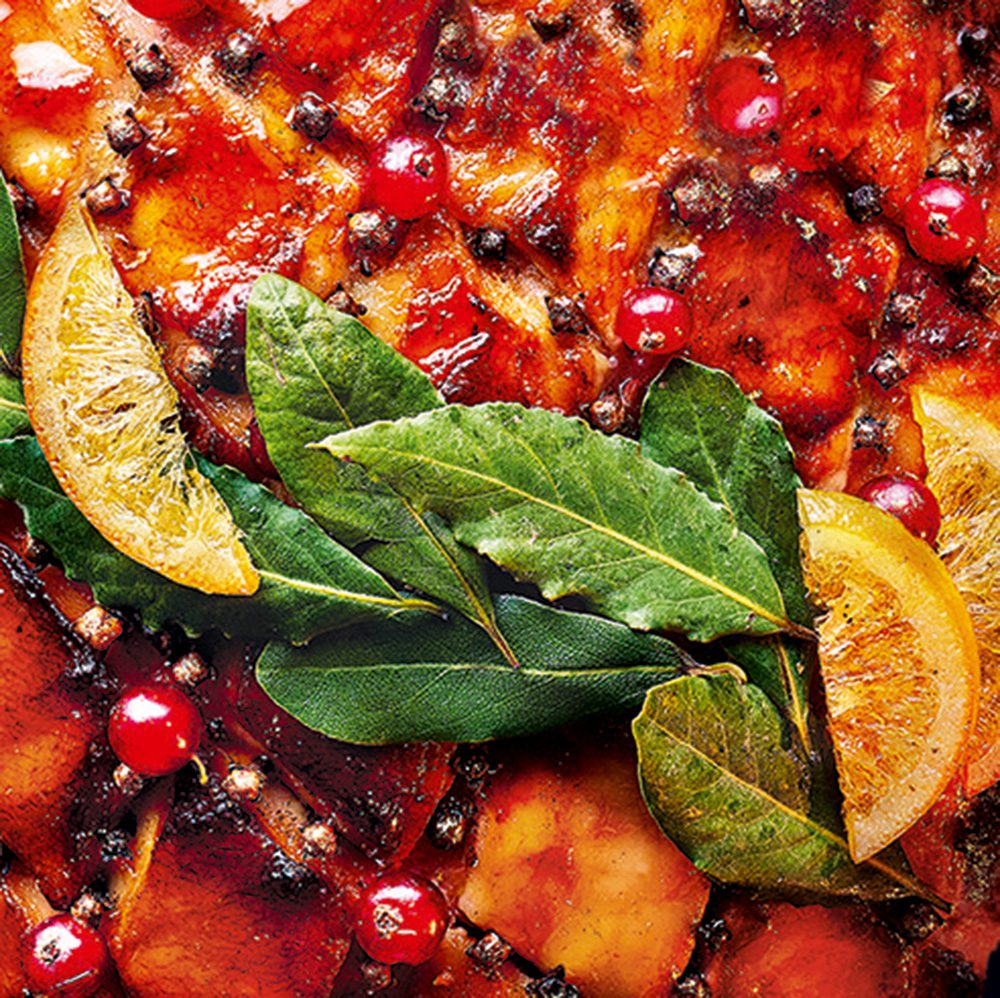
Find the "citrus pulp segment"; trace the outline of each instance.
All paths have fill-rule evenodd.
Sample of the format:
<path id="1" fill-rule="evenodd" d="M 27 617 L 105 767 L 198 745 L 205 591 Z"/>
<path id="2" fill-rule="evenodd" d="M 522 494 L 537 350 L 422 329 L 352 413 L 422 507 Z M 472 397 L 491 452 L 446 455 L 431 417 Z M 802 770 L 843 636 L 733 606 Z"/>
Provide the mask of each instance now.
<path id="1" fill-rule="evenodd" d="M 939 552 L 967 605 L 979 645 L 981 669 L 981 689 L 979 718 L 971 745 L 966 777 L 968 791 L 976 793 L 991 785 L 1000 775 L 1000 428 L 960 402 L 919 388 L 912 395 L 914 413 L 922 430 L 928 483 L 938 500 L 943 518 L 938 540 Z"/>
<path id="2" fill-rule="evenodd" d="M 801 490 L 799 494 L 805 575 L 812 599 L 827 612 L 818 625 L 820 664 L 852 858 L 860 863 L 889 845 L 930 807 L 962 764 L 978 704 L 979 670 L 975 637 L 966 607 L 945 566 L 926 543 L 914 537 L 896 519 L 857 498 L 841 494 Z"/>
<path id="3" fill-rule="evenodd" d="M 211 483 L 197 470 L 180 428 L 177 396 L 162 367 L 158 353 L 138 320 L 134 305 L 90 221 L 79 206 L 68 207 L 41 257 L 29 293 L 22 348 L 25 397 L 34 430 L 48 461 L 66 494 L 104 537 L 123 553 L 174 581 L 212 593 L 244 595 L 254 593 L 260 581 L 227 507 Z"/>

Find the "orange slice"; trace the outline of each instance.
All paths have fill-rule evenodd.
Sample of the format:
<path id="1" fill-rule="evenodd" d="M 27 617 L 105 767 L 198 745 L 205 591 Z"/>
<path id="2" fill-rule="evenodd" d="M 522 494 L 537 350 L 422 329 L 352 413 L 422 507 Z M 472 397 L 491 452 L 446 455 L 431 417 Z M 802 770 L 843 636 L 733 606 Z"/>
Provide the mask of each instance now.
<path id="1" fill-rule="evenodd" d="M 167 378 L 155 347 L 136 316 L 135 308 L 91 222 L 79 206 L 69 206 L 43 253 L 30 288 L 22 345 L 25 400 L 40 445 L 63 490 L 97 530 L 121 552 L 174 581 L 211 593 L 245 595 L 256 591 L 260 582 L 227 506 L 210 482 L 196 469 L 179 426 L 178 396 Z"/>
<path id="2" fill-rule="evenodd" d="M 979 686 L 979 664 L 975 638 L 967 609 L 944 564 L 926 543 L 914 537 L 894 518 L 859 499 L 844 494 L 803 491 L 799 495 L 806 580 L 814 601 L 828 612 L 819 623 L 819 653 L 833 745 L 844 802 L 844 816 L 852 858 L 860 863 L 889 845 L 933 804 L 962 764 L 976 714 Z"/>
<path id="3" fill-rule="evenodd" d="M 918 387 L 912 395 L 913 411 L 922 429 L 925 458 L 928 470 L 927 483 L 938 499 L 943 517 L 937 547 L 967 605 L 979 645 L 982 683 L 979 716 L 971 746 L 965 784 L 970 793 L 978 793 L 1000 778 L 1000 427 L 961 403 Z"/>

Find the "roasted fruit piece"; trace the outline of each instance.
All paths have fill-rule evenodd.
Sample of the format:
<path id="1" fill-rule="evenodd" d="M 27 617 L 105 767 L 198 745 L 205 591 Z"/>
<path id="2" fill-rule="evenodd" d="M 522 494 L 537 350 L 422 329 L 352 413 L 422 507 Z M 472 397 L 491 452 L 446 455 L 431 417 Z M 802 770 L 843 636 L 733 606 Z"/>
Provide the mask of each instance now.
<path id="1" fill-rule="evenodd" d="M 476 861 L 458 905 L 478 926 L 496 931 L 522 955 L 544 968 L 564 963 L 568 980 L 595 995 L 637 998 L 663 994 L 687 963 L 694 945 L 694 929 L 708 898 L 708 882 L 658 829 L 642 802 L 636 784 L 633 758 L 619 747 L 590 746 L 566 751 L 513 752 L 504 759 L 502 772 L 490 783 L 481 813 L 475 845 Z"/>
<path id="2" fill-rule="evenodd" d="M 59 903 L 69 903 L 92 869 L 95 847 L 93 832 L 114 805 L 114 794 L 107 784 L 113 765 L 104 742 L 104 715 L 109 688 L 99 665 L 88 648 L 72 639 L 38 586 L 10 550 L 0 547 L 0 724 L 4 749 L 0 756 L 0 837 L 40 878 L 48 897 Z"/>
<path id="3" fill-rule="evenodd" d="M 112 946 L 123 981 L 132 992 L 143 995 L 265 995 L 277 997 L 327 996 L 347 950 L 350 934 L 345 908 L 334 893 L 252 828 L 247 817 L 212 781 L 207 787 L 181 779 L 176 801 L 170 802 L 169 785 L 153 795 L 140 815 L 133 866 L 121 868 L 114 885 L 119 904 L 111 927 Z"/>

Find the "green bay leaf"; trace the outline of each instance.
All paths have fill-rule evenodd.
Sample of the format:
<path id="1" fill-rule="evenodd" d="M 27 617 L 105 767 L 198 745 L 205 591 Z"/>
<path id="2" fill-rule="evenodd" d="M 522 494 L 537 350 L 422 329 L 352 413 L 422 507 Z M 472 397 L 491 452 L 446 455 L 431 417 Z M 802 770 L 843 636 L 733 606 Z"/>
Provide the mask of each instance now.
<path id="1" fill-rule="evenodd" d="M 422 740 L 475 741 L 524 735 L 599 714 L 637 709 L 650 687 L 684 673 L 691 661 L 667 639 L 636 632 L 600 617 L 568 612 L 508 594 L 497 597 L 497 619 L 521 665 L 514 670 L 482 630 L 463 619 L 396 622 L 362 627 L 320 639 L 301 649 L 273 643 L 267 646 L 257 662 L 257 680 L 274 701 L 306 725 L 339 740 L 368 744 Z"/>
<path id="2" fill-rule="evenodd" d="M 287 506 L 269 492 L 234 470 L 198 462 L 232 511 L 262 580 L 258 592 L 249 598 L 208 595 L 170 581 L 124 556 L 100 535 L 62 492 L 34 437 L 0 441 L 0 494 L 21 506 L 30 532 L 50 546 L 70 577 L 90 584 L 98 600 L 112 608 L 135 608 L 152 629 L 174 620 L 193 634 L 215 629 L 249 638 L 278 638 L 297 643 L 309 640 L 316 634 L 362 621 L 388 618 L 407 610 L 436 610 L 424 601 L 401 598 L 382 577 L 333 540 L 302 512 Z"/>
<path id="3" fill-rule="evenodd" d="M 20 344 L 26 301 L 26 282 L 20 238 L 16 215 L 5 179 L 0 173 L 0 363 L 10 371 L 15 369 L 17 354 Z"/>
<path id="4" fill-rule="evenodd" d="M 20 381 L 12 375 L 0 370 L 0 440 L 32 433 L 32 429 L 25 405 Z"/>
<path id="5" fill-rule="evenodd" d="M 729 634 L 767 634 L 795 626 L 786 616 L 780 592 L 761 547 L 736 528 L 731 513 L 702 494 L 682 475 L 643 458 L 635 442 L 603 435 L 578 419 L 508 403 L 493 403 L 474 407 L 450 406 L 408 419 L 375 423 L 326 438 L 320 445 L 338 457 L 353 459 L 407 497 L 417 509 L 436 512 L 449 520 L 457 538 L 521 578 L 537 583 L 549 600 L 573 593 L 584 597 L 593 609 L 637 629 L 678 631 L 703 642 Z"/>
<path id="6" fill-rule="evenodd" d="M 812 810 L 797 757 L 783 749 L 781 716 L 760 690 L 726 676 L 710 679 L 686 676 L 651 690 L 632 728 L 639 754 L 640 784 L 648 807 L 667 836 L 702 870 L 720 882 L 810 900 L 855 897 L 878 899 L 916 895 L 938 904 L 942 903 L 910 873 L 901 855 L 889 849 L 859 866 L 852 862 L 845 835 Z"/>
<path id="7" fill-rule="evenodd" d="M 813 624 L 800 564 L 799 547 L 800 530 L 796 492 L 801 483 L 795 470 L 793 454 L 780 423 L 749 400 L 729 374 L 685 360 L 675 360 L 652 385 L 642 407 L 640 440 L 644 455 L 667 467 L 673 467 L 686 474 L 701 491 L 730 510 L 739 527 L 765 550 L 791 619 L 805 627 Z M 725 655 L 743 667 L 752 680 L 786 711 L 804 745 L 809 746 L 808 690 L 812 657 L 808 648 L 784 635 L 763 642 L 735 640 L 724 643 Z"/>
<path id="8" fill-rule="evenodd" d="M 444 404 L 429 379 L 417 367 L 371 333 L 355 318 L 336 312 L 304 288 L 278 275 L 264 275 L 254 285 L 247 311 L 247 376 L 259 423 L 271 458 L 290 492 L 309 514 L 345 545 L 364 545 L 363 558 L 379 571 L 402 583 L 450 604 L 483 627 L 510 657 L 496 623 L 483 565 L 473 553 L 458 543 L 442 518 L 419 511 L 385 484 L 373 480 L 361 467 L 331 461 L 329 455 L 306 445 L 327 435 L 378 420 L 413 416 Z"/>

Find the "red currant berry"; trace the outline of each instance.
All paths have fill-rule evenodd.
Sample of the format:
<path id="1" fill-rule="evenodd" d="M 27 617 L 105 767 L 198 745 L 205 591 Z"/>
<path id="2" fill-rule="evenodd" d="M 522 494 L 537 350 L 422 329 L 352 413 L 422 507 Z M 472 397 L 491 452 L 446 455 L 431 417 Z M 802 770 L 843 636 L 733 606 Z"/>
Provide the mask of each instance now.
<path id="1" fill-rule="evenodd" d="M 705 90 L 706 106 L 710 120 L 719 130 L 736 137 L 750 139 L 761 137 L 775 128 L 781 116 L 783 105 L 783 87 L 770 64 L 748 56 L 740 56 L 727 59 L 715 65 L 708 75 Z"/>
<path id="2" fill-rule="evenodd" d="M 401 873 L 384 875 L 365 891 L 360 900 L 355 932 L 359 945 L 372 959 L 385 964 L 419 964 L 429 959 L 437 950 L 448 924 L 449 914 L 447 902 L 436 886 L 423 878 Z"/>
<path id="3" fill-rule="evenodd" d="M 904 209 L 904 223 L 908 240 L 914 252 L 930 262 L 944 266 L 957 266 L 966 263 L 976 253 L 986 234 L 985 213 L 981 203 L 964 187 L 952 181 L 936 178 L 924 182 L 907 199 Z"/>
<path id="4" fill-rule="evenodd" d="M 192 702 L 181 692 L 168 685 L 152 685 L 129 689 L 112 708 L 108 730 L 111 746 L 119 759 L 136 772 L 144 776 L 162 776 L 176 771 L 192 760 L 199 746 L 202 727 L 199 713 Z"/>
<path id="5" fill-rule="evenodd" d="M 402 219 L 416 219 L 434 210 L 440 202 L 446 180 L 447 164 L 443 147 L 435 138 L 419 134 L 390 137 L 381 142 L 374 151 L 369 171 L 369 190 L 372 200 L 388 213 Z"/>
<path id="6" fill-rule="evenodd" d="M 689 344 L 692 331 L 692 321 L 690 309 L 684 299 L 674 291 L 648 286 L 634 289 L 625 295 L 619 306 L 616 321 L 616 332 L 623 342 L 633 350 L 649 353 L 665 354 L 676 353 Z"/>
<path id="7" fill-rule="evenodd" d="M 128 0 L 129 4 L 139 13 L 152 19 L 169 21 L 189 18 L 201 12 L 204 8 L 203 0 Z"/>
<path id="8" fill-rule="evenodd" d="M 937 536 L 941 520 L 940 508 L 934 495 L 923 482 L 911 475 L 901 474 L 880 476 L 868 482 L 860 492 L 860 497 L 899 519 L 911 533 L 933 544 Z"/>
<path id="9" fill-rule="evenodd" d="M 87 998 L 95 993 L 105 980 L 110 968 L 110 957 L 104 940 L 97 931 L 66 914 L 59 914 L 48 919 L 27 932 L 21 940 L 22 963 L 26 979 L 31 991 L 38 994 L 57 995 L 61 998 Z"/>

